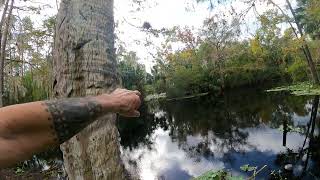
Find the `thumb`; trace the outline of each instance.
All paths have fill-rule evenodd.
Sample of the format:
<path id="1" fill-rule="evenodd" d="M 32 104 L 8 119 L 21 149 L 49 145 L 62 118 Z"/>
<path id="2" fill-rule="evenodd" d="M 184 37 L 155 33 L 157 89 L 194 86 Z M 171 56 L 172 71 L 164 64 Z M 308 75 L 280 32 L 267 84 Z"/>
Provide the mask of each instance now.
<path id="1" fill-rule="evenodd" d="M 135 110 L 130 112 L 124 113 L 120 113 L 121 116 L 128 117 L 140 117 L 140 112 Z"/>

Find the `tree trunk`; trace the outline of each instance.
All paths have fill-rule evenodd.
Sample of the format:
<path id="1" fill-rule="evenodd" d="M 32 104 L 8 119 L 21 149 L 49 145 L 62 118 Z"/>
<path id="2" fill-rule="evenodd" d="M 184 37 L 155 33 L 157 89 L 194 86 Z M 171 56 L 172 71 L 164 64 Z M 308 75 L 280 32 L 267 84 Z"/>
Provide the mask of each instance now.
<path id="1" fill-rule="evenodd" d="M 1 43 L 0 47 L 1 51 L 0 56 L 0 107 L 3 107 L 4 104 L 3 103 L 4 85 L 4 64 L 6 56 L 5 49 L 6 51 L 7 39 L 7 38 L 9 31 L 11 21 L 12 9 L 13 11 L 14 0 L 11 0 L 10 8 L 7 16 L 6 21 L 5 28 L 4 26 L 3 32 L 0 33 L 1 35 Z M 3 28 L 2 26 L 1 28 Z"/>
<path id="2" fill-rule="evenodd" d="M 6 0 L 3 11 L 0 22 L 0 73 L 3 72 L 3 66 L 1 67 L 2 51 L 2 39 L 4 24 L 6 17 L 7 12 L 9 5 L 9 0 Z M 3 107 L 3 93 L 0 89 L 1 92 L 0 93 L 0 107 Z M 3 84 L 3 81 L 2 83 L 0 79 L 0 84 Z M 0 87 L 1 90 L 2 87 Z M 1 76 L 0 78 L 1 80 Z"/>
<path id="3" fill-rule="evenodd" d="M 62 0 L 57 19 L 53 65 L 54 69 L 54 95 L 57 97 L 73 97 L 93 95 L 110 92 L 118 86 L 119 80 L 116 71 L 116 65 L 114 43 L 114 28 L 113 5 L 113 0 Z M 124 167 L 120 159 L 119 142 L 119 134 L 115 124 L 116 114 L 109 114 L 94 123 L 70 140 L 61 146 L 63 153 L 65 168 L 70 180 L 116 179 L 125 179 Z"/>
<path id="4" fill-rule="evenodd" d="M 2 15 L 0 22 L 0 48 L 1 46 L 2 32 L 4 23 L 6 18 L 6 15 L 9 4 L 9 0 L 6 0 Z"/>

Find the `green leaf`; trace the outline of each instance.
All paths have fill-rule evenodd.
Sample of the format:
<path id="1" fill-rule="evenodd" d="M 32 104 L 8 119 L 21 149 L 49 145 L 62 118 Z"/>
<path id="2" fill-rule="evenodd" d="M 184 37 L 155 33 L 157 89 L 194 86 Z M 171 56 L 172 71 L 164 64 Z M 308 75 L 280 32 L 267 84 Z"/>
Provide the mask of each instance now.
<path id="1" fill-rule="evenodd" d="M 247 164 L 240 167 L 240 168 L 242 171 L 249 172 L 256 170 L 257 170 L 257 167 L 251 166 L 248 165 L 250 164 Z"/>
<path id="2" fill-rule="evenodd" d="M 240 177 L 234 177 L 229 173 L 223 170 L 219 170 L 221 171 L 210 171 L 198 177 L 193 179 L 194 180 L 219 180 L 223 179 L 228 180 L 244 180 L 243 178 L 239 176 Z"/>
<path id="3" fill-rule="evenodd" d="M 16 175 L 20 175 L 24 173 L 25 172 L 22 168 L 18 167 L 17 168 L 15 172 Z"/>

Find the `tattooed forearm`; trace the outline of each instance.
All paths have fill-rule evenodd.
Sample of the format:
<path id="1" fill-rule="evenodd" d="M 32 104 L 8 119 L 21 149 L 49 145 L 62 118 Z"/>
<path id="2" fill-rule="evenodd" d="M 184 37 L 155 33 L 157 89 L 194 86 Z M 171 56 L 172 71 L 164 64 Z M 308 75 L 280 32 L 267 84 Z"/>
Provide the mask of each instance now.
<path id="1" fill-rule="evenodd" d="M 101 115 L 103 110 L 101 105 L 95 100 L 91 98 L 76 98 L 72 99 L 62 100 L 48 101 L 43 104 L 48 107 L 46 108 L 51 115 L 52 116 L 48 119 L 53 121 L 53 128 L 57 136 L 59 143 L 61 144 L 69 139 L 78 133 L 92 122 Z"/>

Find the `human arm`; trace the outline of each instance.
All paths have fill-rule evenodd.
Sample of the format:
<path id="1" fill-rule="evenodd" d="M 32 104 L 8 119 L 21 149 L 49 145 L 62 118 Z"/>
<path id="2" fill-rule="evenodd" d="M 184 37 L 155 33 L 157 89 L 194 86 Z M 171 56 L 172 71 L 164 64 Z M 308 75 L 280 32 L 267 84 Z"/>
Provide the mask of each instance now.
<path id="1" fill-rule="evenodd" d="M 0 168 L 7 167 L 22 160 L 25 160 L 34 154 L 45 150 L 50 147 L 59 145 L 75 135 L 99 117 L 111 112 L 130 117 L 140 116 L 137 110 L 140 105 L 140 93 L 136 91 L 131 91 L 119 89 L 112 93 L 94 97 L 65 99 L 50 101 L 35 102 L 11 106 L 0 108 Z"/>

